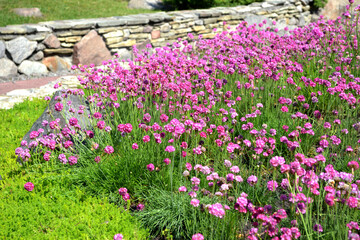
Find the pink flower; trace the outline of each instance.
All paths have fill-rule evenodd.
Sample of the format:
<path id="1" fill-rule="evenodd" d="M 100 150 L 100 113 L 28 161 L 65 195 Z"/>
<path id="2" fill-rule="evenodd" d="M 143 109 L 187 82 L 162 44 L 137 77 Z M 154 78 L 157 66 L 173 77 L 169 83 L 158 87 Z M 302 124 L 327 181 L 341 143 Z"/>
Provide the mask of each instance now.
<path id="1" fill-rule="evenodd" d="M 359 169 L 359 163 L 355 161 L 351 161 L 347 163 L 349 164 L 347 165 L 350 169 L 354 169 L 355 170 Z"/>
<path id="2" fill-rule="evenodd" d="M 154 168 L 154 164 L 151 163 L 147 165 L 147 168 L 150 172 L 153 171 L 155 167 Z"/>
<path id="3" fill-rule="evenodd" d="M 138 211 L 142 211 L 145 207 L 144 204 L 139 203 L 136 208 Z"/>
<path id="4" fill-rule="evenodd" d="M 353 198 L 352 196 L 348 198 L 347 201 L 347 205 L 351 208 L 356 208 L 358 204 L 358 199 L 354 197 Z"/>
<path id="5" fill-rule="evenodd" d="M 247 181 L 250 186 L 254 186 L 257 182 L 257 180 L 258 180 L 256 176 L 252 175 L 247 179 Z"/>
<path id="6" fill-rule="evenodd" d="M 168 165 L 172 162 L 171 161 L 169 158 L 165 158 L 164 161 L 165 164 Z"/>
<path id="7" fill-rule="evenodd" d="M 200 233 L 197 233 L 192 236 L 192 240 L 204 240 L 204 236 Z"/>
<path id="8" fill-rule="evenodd" d="M 275 191 L 278 186 L 278 183 L 276 181 L 272 180 L 267 183 L 267 187 L 269 191 Z"/>
<path id="9" fill-rule="evenodd" d="M 186 167 L 188 170 L 189 171 L 193 170 L 192 169 L 192 165 L 190 163 L 186 163 Z"/>
<path id="10" fill-rule="evenodd" d="M 210 214 L 214 215 L 214 216 L 219 218 L 223 218 L 225 214 L 225 210 L 222 205 L 223 204 L 217 203 L 216 203 L 212 205 L 208 205 L 207 207 Z"/>
<path id="11" fill-rule="evenodd" d="M 227 167 L 231 167 L 232 165 L 232 163 L 228 160 L 224 160 L 224 165 Z"/>
<path id="12" fill-rule="evenodd" d="M 163 123 L 168 121 L 169 119 L 169 117 L 167 115 L 163 114 L 160 116 L 160 121 Z"/>
<path id="13" fill-rule="evenodd" d="M 279 156 L 274 156 L 276 157 L 271 158 L 270 163 L 273 167 L 276 167 L 280 165 L 280 166 L 284 164 L 285 163 L 285 159 L 284 158 Z"/>
<path id="14" fill-rule="evenodd" d="M 187 190 L 188 189 L 184 186 L 180 186 L 182 187 L 179 187 L 178 191 L 181 192 L 186 192 Z"/>
<path id="15" fill-rule="evenodd" d="M 139 148 L 137 143 L 133 143 L 132 145 L 132 149 L 138 149 Z"/>
<path id="16" fill-rule="evenodd" d="M 126 201 L 130 199 L 130 195 L 127 193 L 125 193 L 122 197 L 124 201 Z"/>
<path id="17" fill-rule="evenodd" d="M 61 102 L 57 102 L 59 103 L 56 103 L 54 107 L 55 107 L 55 110 L 59 112 L 62 111 L 63 107 L 63 104 Z"/>
<path id="18" fill-rule="evenodd" d="M 288 112 L 289 111 L 287 106 L 282 106 L 281 109 L 282 112 Z"/>
<path id="19" fill-rule="evenodd" d="M 104 148 L 104 152 L 108 154 L 112 154 L 114 152 L 114 148 L 111 146 L 107 146 Z"/>
<path id="20" fill-rule="evenodd" d="M 194 198 L 194 199 L 191 200 L 190 203 L 192 206 L 197 207 L 199 206 L 199 202 L 201 202 L 199 200 Z"/>
<path id="21" fill-rule="evenodd" d="M 120 188 L 118 191 L 121 196 L 124 196 L 127 192 L 128 191 L 127 188 Z"/>
<path id="22" fill-rule="evenodd" d="M 34 184 L 31 182 L 27 182 L 24 186 L 25 189 L 30 192 L 31 190 L 32 192 L 34 188 Z"/>
<path id="23" fill-rule="evenodd" d="M 99 163 L 101 160 L 100 156 L 96 156 L 94 160 L 96 163 Z"/>
<path id="24" fill-rule="evenodd" d="M 230 171 L 234 173 L 239 173 L 240 171 L 240 170 L 238 166 L 234 166 L 230 168 Z"/>
<path id="25" fill-rule="evenodd" d="M 49 161 L 50 160 L 51 152 L 50 151 L 46 151 L 46 152 L 43 157 L 45 161 Z"/>
<path id="26" fill-rule="evenodd" d="M 166 147 L 165 150 L 165 151 L 171 153 L 169 152 L 174 152 L 175 151 L 175 147 L 174 147 L 170 145 Z"/>
<path id="27" fill-rule="evenodd" d="M 142 140 L 144 140 L 142 141 L 146 143 L 150 141 L 150 136 L 149 135 L 145 135 Z"/>
<path id="28" fill-rule="evenodd" d="M 123 239 L 123 235 L 119 233 L 115 235 L 114 236 L 114 240 L 122 240 Z"/>
<path id="29" fill-rule="evenodd" d="M 75 156 L 71 156 L 67 159 L 69 160 L 69 165 L 73 165 L 77 163 L 78 158 Z"/>
<path id="30" fill-rule="evenodd" d="M 128 124 L 125 124 L 124 129 L 125 132 L 127 133 L 131 133 L 133 129 L 132 125 L 130 123 L 126 123 Z"/>

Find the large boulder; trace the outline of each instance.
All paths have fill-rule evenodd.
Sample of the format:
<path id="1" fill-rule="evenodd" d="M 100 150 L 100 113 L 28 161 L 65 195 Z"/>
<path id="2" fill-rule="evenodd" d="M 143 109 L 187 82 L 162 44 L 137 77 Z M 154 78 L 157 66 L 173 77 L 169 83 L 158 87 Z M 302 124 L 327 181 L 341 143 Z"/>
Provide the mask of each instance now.
<path id="1" fill-rule="evenodd" d="M 42 17 L 42 14 L 39 8 L 14 8 L 13 11 L 15 14 L 20 16 L 27 17 Z"/>
<path id="2" fill-rule="evenodd" d="M 110 60 L 112 57 L 110 52 L 107 48 L 106 45 L 101 36 L 100 37 L 94 29 L 86 35 L 77 43 L 75 45 L 73 49 L 73 64 L 77 65 L 79 64 L 88 65 L 93 64 L 97 65 L 101 65 L 103 61 Z"/>
<path id="3" fill-rule="evenodd" d="M 24 60 L 30 56 L 35 50 L 37 46 L 37 42 L 35 41 L 30 41 L 26 38 L 22 36 L 20 36 L 10 41 L 6 42 L 6 48 L 10 54 L 12 58 L 12 59 L 15 63 L 19 64 Z"/>
<path id="4" fill-rule="evenodd" d="M 128 4 L 128 8 L 135 9 L 141 9 L 156 10 L 160 10 L 164 9 L 164 5 L 162 1 L 160 0 L 130 0 Z"/>
<path id="5" fill-rule="evenodd" d="M 350 4 L 349 3 L 349 0 L 328 0 L 324 8 L 320 11 L 320 15 L 323 15 L 325 18 L 334 20 L 338 17 L 342 15 L 346 10 L 346 5 Z M 353 6 L 357 6 L 360 4 L 360 0 L 355 0 L 353 4 Z"/>
<path id="6" fill-rule="evenodd" d="M 50 56 L 52 57 L 47 57 L 42 60 L 42 63 L 52 72 L 62 71 L 66 70 L 70 70 L 71 66 L 70 65 L 67 61 L 63 59 L 58 56 Z"/>
<path id="7" fill-rule="evenodd" d="M 61 119 L 58 123 L 61 129 L 68 123 L 70 118 L 75 117 L 78 119 L 78 125 L 83 129 L 87 129 L 91 127 L 91 125 L 88 116 L 90 113 L 89 105 L 87 101 L 81 96 L 73 94 L 63 93 L 67 90 L 60 91 L 56 91 L 49 104 L 43 113 L 34 123 L 31 128 L 28 132 L 23 138 L 28 144 L 33 141 L 30 137 L 30 132 L 37 131 L 41 128 L 45 131 L 41 134 L 44 136 L 54 132 L 55 131 L 50 129 L 49 125 L 45 126 L 44 127 L 42 123 L 45 121 L 50 122 L 56 119 Z M 55 104 L 59 102 L 63 103 L 63 108 L 61 112 L 55 111 Z M 85 106 L 82 114 L 77 113 L 80 105 Z M 70 113 L 69 111 L 71 107 L 77 111 L 74 113 Z M 20 164 L 22 161 L 20 157 L 17 160 Z M 66 103 L 72 101 L 70 106 Z M 27 149 L 27 147 L 23 146 L 20 148 Z"/>
<path id="8" fill-rule="evenodd" d="M 5 58 L 1 58 L 0 61 L 0 78 L 6 78 L 14 76 L 18 75 L 17 74 L 17 68 L 15 64 L 10 60 Z"/>
<path id="9" fill-rule="evenodd" d="M 43 64 L 38 62 L 26 60 L 22 62 L 19 67 L 19 72 L 20 72 L 28 76 L 36 75 L 40 75 L 47 74 L 48 72 L 47 67 Z"/>

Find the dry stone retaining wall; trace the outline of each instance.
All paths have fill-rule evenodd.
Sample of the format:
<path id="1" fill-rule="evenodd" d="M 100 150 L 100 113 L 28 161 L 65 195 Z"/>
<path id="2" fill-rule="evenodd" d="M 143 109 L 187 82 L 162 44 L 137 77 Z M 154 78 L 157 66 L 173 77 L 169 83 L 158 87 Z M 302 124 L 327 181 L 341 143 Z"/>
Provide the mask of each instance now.
<path id="1" fill-rule="evenodd" d="M 187 39 L 187 34 L 192 33 L 195 37 L 201 34 L 203 38 L 213 38 L 216 34 L 229 26 L 234 27 L 244 20 L 250 24 L 259 23 L 266 19 L 269 22 L 274 20 L 278 22 L 276 26 L 281 32 L 287 25 L 290 29 L 310 23 L 311 17 L 309 4 L 313 0 L 267 0 L 264 2 L 251 4 L 247 6 L 227 7 L 221 7 L 203 10 L 164 12 L 94 19 L 87 19 L 41 22 L 37 24 L 12 25 L 0 28 L 0 78 L 11 80 L 11 77 L 21 74 L 28 76 L 49 74 L 48 72 L 69 69 L 72 64 L 89 64 L 93 63 L 99 65 L 102 61 L 107 60 L 117 52 L 121 59 L 132 58 L 132 46 L 136 45 L 140 50 L 145 48 L 148 43 L 155 47 L 160 47 L 177 40 L 178 38 Z"/>

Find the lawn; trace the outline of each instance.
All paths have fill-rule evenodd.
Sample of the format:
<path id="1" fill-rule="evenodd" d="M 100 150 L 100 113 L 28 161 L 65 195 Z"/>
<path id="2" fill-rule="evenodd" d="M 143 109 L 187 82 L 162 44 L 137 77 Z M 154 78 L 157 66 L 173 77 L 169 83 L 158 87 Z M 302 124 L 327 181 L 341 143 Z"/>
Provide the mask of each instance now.
<path id="1" fill-rule="evenodd" d="M 36 99 L 32 101 L 26 101 L 17 105 L 12 110 L 0 110 L 0 119 L 1 123 L 0 130 L 0 174 L 4 180 L 0 180 L 0 239 L 110 239 L 120 231 L 127 239 L 144 239 L 147 234 L 146 232 L 129 212 L 110 203 L 108 199 L 90 196 L 82 189 L 71 184 L 71 175 L 66 171 L 62 171 L 50 164 L 44 165 L 20 166 L 16 161 L 14 152 L 22 138 L 31 127 L 33 123 L 43 112 L 47 104 L 44 100 Z M 32 192 L 27 192 L 24 188 L 25 182 L 34 182 L 36 186 Z"/>
<path id="2" fill-rule="evenodd" d="M 155 12 L 150 10 L 140 9 L 129 9 L 127 6 L 128 2 L 124 0 L 56 0 L 58 1 L 48 0 L 0 0 L 0 26 L 29 23 L 35 23 L 43 21 L 91 18 L 95 18 L 117 16 L 136 14 L 142 13 Z M 33 8 L 38 7 L 43 14 L 43 18 L 38 18 L 20 17 L 12 12 L 12 8 Z"/>

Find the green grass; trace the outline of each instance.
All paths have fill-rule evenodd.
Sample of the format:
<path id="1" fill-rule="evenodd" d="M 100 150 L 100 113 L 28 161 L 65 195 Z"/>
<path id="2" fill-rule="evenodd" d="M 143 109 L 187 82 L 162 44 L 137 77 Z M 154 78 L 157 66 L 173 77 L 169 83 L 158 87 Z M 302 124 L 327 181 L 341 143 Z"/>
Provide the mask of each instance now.
<path id="1" fill-rule="evenodd" d="M 154 11 L 142 9 L 131 9 L 127 8 L 128 1 L 122 0 L 48 0 L 0 0 L 0 26 L 29 23 L 35 23 L 43 21 L 60 20 L 72 19 L 95 18 L 117 16 L 145 13 Z M 43 14 L 43 18 L 36 18 L 22 17 L 18 16 L 12 12 L 12 8 L 33 8 L 35 7 L 39 8 Z"/>
<path id="2" fill-rule="evenodd" d="M 139 224 L 129 212 L 113 204 L 106 198 L 90 196 L 82 189 L 71 184 L 71 173 L 67 170 L 56 165 L 46 164 L 29 164 L 25 167 L 16 163 L 14 151 L 19 145 L 22 138 L 31 127 L 33 123 L 42 113 L 48 104 L 43 100 L 36 99 L 32 101 L 26 101 L 17 105 L 12 110 L 0 110 L 0 164 L 0 175 L 4 178 L 0 182 L 0 230 L 0 239 L 111 239 L 117 233 L 122 233 L 126 239 L 146 239 L 147 230 L 140 228 Z M 24 184 L 30 181 L 36 186 L 32 192 L 27 192 L 24 188 Z"/>

